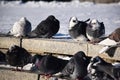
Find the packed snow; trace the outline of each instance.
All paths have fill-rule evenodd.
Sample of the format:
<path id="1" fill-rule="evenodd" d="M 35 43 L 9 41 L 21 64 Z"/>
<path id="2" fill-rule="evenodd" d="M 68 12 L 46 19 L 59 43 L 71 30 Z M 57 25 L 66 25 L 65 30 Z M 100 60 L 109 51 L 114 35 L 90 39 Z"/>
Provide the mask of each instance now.
<path id="1" fill-rule="evenodd" d="M 0 1 L 0 33 L 6 33 L 12 28 L 13 24 L 17 21 L 22 17 L 27 17 L 27 19 L 31 22 L 32 26 L 32 30 L 33 29 L 43 20 L 47 18 L 47 16 L 51 15 L 51 14 L 55 16 L 60 22 L 60 29 L 58 33 L 60 34 L 64 34 L 64 35 L 68 34 L 68 30 L 69 22 L 70 17 L 75 16 L 80 20 L 84 20 L 83 21 L 89 18 L 92 19 L 97 19 L 101 22 L 104 22 L 106 30 L 106 35 L 110 34 L 113 31 L 117 28 L 120 27 L 120 1 L 119 3 L 103 4 L 95 4 L 91 2 L 79 2 L 78 0 L 74 0 L 71 2 L 54 2 L 56 1 L 50 2 L 42 2 L 44 1 L 36 2 L 28 2 L 24 4 L 23 4 L 19 1 L 14 1 L 10 2 Z"/>

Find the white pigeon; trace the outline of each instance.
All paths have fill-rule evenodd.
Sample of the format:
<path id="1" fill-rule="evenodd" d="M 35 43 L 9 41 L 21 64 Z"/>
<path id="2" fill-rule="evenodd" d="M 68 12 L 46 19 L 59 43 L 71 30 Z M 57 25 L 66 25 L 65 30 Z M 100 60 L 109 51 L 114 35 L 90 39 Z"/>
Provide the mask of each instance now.
<path id="1" fill-rule="evenodd" d="M 31 23 L 25 18 L 27 17 L 22 17 L 19 21 L 15 22 L 12 28 L 9 32 L 9 34 L 14 36 L 17 37 L 23 37 L 27 36 L 28 33 L 31 32 Z"/>
<path id="2" fill-rule="evenodd" d="M 93 19 L 93 21 L 92 19 L 86 29 L 86 34 L 88 38 L 91 42 L 97 39 L 98 37 L 98 39 L 104 36 L 105 32 L 105 27 L 103 22 L 99 22 L 97 19 Z"/>
<path id="3" fill-rule="evenodd" d="M 69 34 L 73 40 L 78 41 L 82 41 L 86 42 L 88 40 L 86 35 L 86 31 L 87 23 L 85 22 L 89 21 L 89 19 L 85 21 L 80 21 L 76 18 L 78 17 L 71 17 L 69 23 L 69 31 L 68 29 L 69 33 Z"/>

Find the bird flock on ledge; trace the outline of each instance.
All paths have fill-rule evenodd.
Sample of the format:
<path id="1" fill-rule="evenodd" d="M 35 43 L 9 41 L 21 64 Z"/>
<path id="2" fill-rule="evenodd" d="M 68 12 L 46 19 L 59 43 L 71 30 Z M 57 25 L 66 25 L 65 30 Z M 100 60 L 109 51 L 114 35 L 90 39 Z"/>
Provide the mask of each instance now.
<path id="1" fill-rule="evenodd" d="M 43 75 L 47 77 L 48 78 L 45 79 L 50 80 L 53 75 L 59 76 L 59 78 L 57 77 L 52 78 L 52 80 L 120 80 L 120 63 L 110 63 L 104 60 L 104 59 L 97 55 L 93 57 L 92 58 L 85 55 L 84 51 L 79 51 L 73 54 L 75 55 L 71 56 L 69 60 L 64 59 L 56 57 L 51 54 L 46 55 L 42 55 L 38 54 L 32 55 L 25 49 L 20 46 L 14 45 L 8 49 L 6 53 L 2 53 L 4 52 L 0 51 L 0 63 L 1 64 L 5 63 L 15 67 L 17 68 L 14 70 L 20 71 L 24 70 L 23 67 L 28 64 L 32 62 L 32 66 L 30 70 L 31 72 L 35 72 L 38 73 L 38 80 L 40 79 L 40 75 Z M 76 42 L 88 42 L 93 44 L 97 43 L 101 45 L 105 45 L 106 46 L 97 53 L 101 54 L 110 49 L 111 49 L 111 47 L 119 46 L 120 44 L 120 28 L 118 28 L 111 33 L 111 34 L 105 37 L 105 27 L 103 22 L 99 22 L 98 20 L 94 19 L 92 20 L 88 19 L 84 21 L 80 21 L 76 18 L 78 17 L 71 17 L 69 21 L 69 25 L 68 29 L 70 37 Z M 29 38 L 53 38 L 54 35 L 58 32 L 60 27 L 60 23 L 59 20 L 54 17 L 56 16 L 50 15 L 45 20 L 41 21 L 33 31 L 31 31 L 32 29 L 30 21 L 28 21 L 26 17 L 22 17 L 19 21 L 15 22 L 12 28 L 6 35 L 13 36 L 20 38 L 26 37 Z M 21 67 L 21 69 L 18 68 Z"/>

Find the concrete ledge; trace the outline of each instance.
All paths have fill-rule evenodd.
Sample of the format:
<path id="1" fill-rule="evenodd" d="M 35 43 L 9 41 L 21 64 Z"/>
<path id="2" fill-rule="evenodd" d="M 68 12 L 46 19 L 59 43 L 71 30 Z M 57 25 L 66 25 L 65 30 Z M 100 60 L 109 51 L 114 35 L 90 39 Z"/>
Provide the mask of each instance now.
<path id="1" fill-rule="evenodd" d="M 94 56 L 98 55 L 104 58 L 115 60 L 120 60 L 120 53 L 119 55 L 120 51 L 120 47 L 114 47 L 109 50 L 105 53 L 103 54 L 99 54 L 99 51 L 105 46 L 99 45 L 88 44 L 88 56 Z"/>
<path id="2" fill-rule="evenodd" d="M 52 53 L 67 55 L 73 55 L 77 52 L 79 51 L 83 51 L 87 54 L 85 55 L 92 56 L 97 56 L 99 52 L 104 46 L 99 45 L 95 45 L 87 43 L 81 43 L 75 42 L 70 39 L 46 39 L 34 38 L 30 38 L 28 39 L 22 39 L 22 47 L 26 49 L 30 52 L 34 53 L 38 53 L 40 54 L 45 52 Z M 2 37 L 0 37 L 0 49 L 5 50 L 3 49 L 8 49 L 10 46 L 15 44 L 16 45 L 20 45 L 20 39 L 18 38 Z M 113 48 L 111 49 L 107 52 L 108 54 L 104 53 L 106 54 L 99 55 L 102 57 L 114 60 L 119 60 L 120 62 L 120 53 L 119 55 L 120 51 L 120 47 L 116 47 L 118 48 Z M 110 56 L 108 56 L 109 53 Z"/>
<path id="3" fill-rule="evenodd" d="M 10 68 L 0 67 L 0 80 L 38 80 L 38 75 L 37 73 L 32 73 L 28 70 L 20 71 L 13 71 L 13 68 Z M 41 75 L 40 74 L 40 79 L 39 80 L 46 80 L 45 76 Z M 50 79 L 50 80 L 54 80 L 51 78 L 55 77 L 59 78 L 59 76 L 57 76 L 53 75 Z"/>
<path id="4" fill-rule="evenodd" d="M 14 45 L 18 45 L 19 46 L 21 42 L 23 47 L 29 51 L 29 52 L 38 53 L 40 54 L 46 52 L 59 54 L 68 55 L 73 55 L 77 52 L 80 51 L 84 51 L 87 55 L 93 57 L 91 56 L 95 56 L 99 55 L 98 53 L 104 46 L 99 45 L 95 45 L 87 43 L 79 43 L 72 41 L 69 39 L 46 39 L 34 38 L 26 39 L 22 39 L 22 42 L 20 40 L 19 38 L 4 37 L 0 37 L 0 50 L 6 51 L 10 46 Z M 38 76 L 36 73 L 30 73 L 30 71 L 26 71 L 22 72 L 18 71 L 13 71 L 10 69 L 5 69 L 0 67 L 0 80 L 37 80 Z M 108 51 L 108 52 L 100 55 L 101 57 L 112 60 L 116 60 L 120 61 L 120 47 L 115 47 L 117 48 L 113 48 Z M 111 56 L 113 57 L 108 56 L 108 54 L 107 53 L 109 53 L 109 55 L 113 54 L 115 54 Z M 46 80 L 41 77 L 40 76 L 40 80 Z"/>
<path id="5" fill-rule="evenodd" d="M 61 54 L 74 55 L 75 52 L 76 54 L 76 52 L 81 50 L 85 52 L 86 54 L 87 52 L 87 44 L 81 44 L 74 42 L 69 41 L 65 40 L 67 41 L 64 40 L 62 41 L 54 39 L 23 39 L 22 42 L 22 47 L 23 47 L 29 51 L 32 52 L 41 53 L 46 52 L 57 53 Z"/>
<path id="6" fill-rule="evenodd" d="M 0 70 L 0 80 L 37 80 L 37 74 L 28 73 L 24 72 L 19 72 L 6 70 Z"/>
<path id="7" fill-rule="evenodd" d="M 19 47 L 20 43 L 20 39 L 19 38 L 9 37 L 0 37 L 0 48 L 4 48 L 2 49 L 7 48 L 8 48 L 13 45 L 18 45 Z"/>

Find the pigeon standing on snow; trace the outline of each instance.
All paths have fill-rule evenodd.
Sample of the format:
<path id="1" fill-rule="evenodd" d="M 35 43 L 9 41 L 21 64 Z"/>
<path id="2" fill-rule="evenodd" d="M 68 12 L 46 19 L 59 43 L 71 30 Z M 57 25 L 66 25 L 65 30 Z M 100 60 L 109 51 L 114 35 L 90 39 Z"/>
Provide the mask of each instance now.
<path id="1" fill-rule="evenodd" d="M 90 41 L 90 42 L 94 42 L 96 39 L 96 42 L 100 42 L 99 41 L 99 37 L 100 38 L 104 36 L 105 34 L 105 28 L 103 22 L 99 22 L 98 20 L 94 19 L 93 20 L 92 19 L 86 29 L 86 34 L 88 38 Z M 97 41 L 97 40 L 98 40 L 98 41 Z"/>
<path id="2" fill-rule="evenodd" d="M 76 80 L 76 79 L 80 80 L 84 80 L 84 76 L 85 78 L 87 74 L 87 65 L 89 64 L 90 58 L 86 56 L 84 52 L 80 51 L 78 52 L 70 59 L 68 63 L 62 71 L 61 74 L 62 76 L 68 78 L 70 80 Z"/>
<path id="3" fill-rule="evenodd" d="M 59 20 L 58 20 L 52 15 L 49 16 L 38 25 L 37 26 L 30 34 L 29 32 L 29 37 L 33 37 L 46 38 L 50 38 L 57 33 L 60 27 L 60 25 Z"/>
<path id="4" fill-rule="evenodd" d="M 8 33 L 8 35 L 12 35 L 16 37 L 26 37 L 27 36 L 30 31 L 31 33 L 31 23 L 25 18 L 27 17 L 22 17 L 19 21 L 15 22 L 12 28 Z"/>
<path id="5" fill-rule="evenodd" d="M 62 71 L 62 70 L 68 62 L 68 60 L 64 60 L 51 55 L 52 54 L 43 56 L 43 58 L 38 61 L 38 59 L 35 63 L 35 67 L 34 65 L 31 69 L 32 72 L 37 72 L 38 74 L 42 74 L 48 76 L 49 77 L 54 74 L 59 72 Z M 38 78 L 38 80 L 39 80 L 39 79 Z"/>
<path id="6" fill-rule="evenodd" d="M 27 53 L 29 52 L 23 48 L 19 47 L 20 46 L 13 45 L 13 47 L 12 45 L 8 51 L 7 51 L 6 55 L 7 63 L 11 65 L 11 66 L 15 66 L 17 71 L 18 69 L 19 71 L 18 67 L 21 67 L 22 70 L 23 66 L 24 66 L 29 63 L 31 63 L 31 58 L 32 58 L 31 54 Z"/>
<path id="7" fill-rule="evenodd" d="M 102 48 L 99 53 L 100 53 L 100 54 L 105 52 L 109 50 L 109 49 L 118 45 L 120 45 L 120 28 L 118 28 L 110 34 L 107 38 L 97 44 L 104 45 L 106 46 Z"/>
<path id="8" fill-rule="evenodd" d="M 69 33 L 72 39 L 74 39 L 76 41 L 87 41 L 88 40 L 86 35 L 86 31 L 87 23 L 85 22 L 89 21 L 89 19 L 85 21 L 79 21 L 76 17 L 72 17 L 71 19 L 70 17 L 69 28 Z"/>

